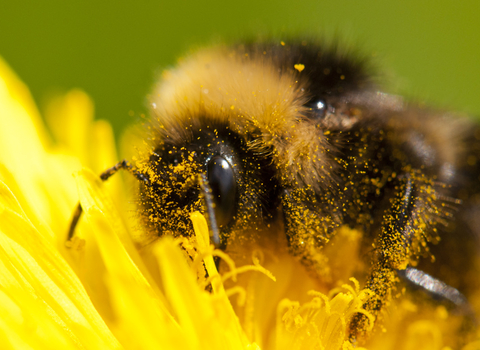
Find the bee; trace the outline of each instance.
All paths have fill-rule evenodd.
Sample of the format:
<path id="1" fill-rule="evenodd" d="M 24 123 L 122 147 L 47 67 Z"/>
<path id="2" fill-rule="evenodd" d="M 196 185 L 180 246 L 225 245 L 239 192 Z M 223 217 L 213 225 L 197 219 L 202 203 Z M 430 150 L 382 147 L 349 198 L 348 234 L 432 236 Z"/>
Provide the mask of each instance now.
<path id="1" fill-rule="evenodd" d="M 234 242 L 254 240 L 280 224 L 291 254 L 313 275 L 321 279 L 325 269 L 322 251 L 343 224 L 361 230 L 369 261 L 365 286 L 376 294 L 364 307 L 375 316 L 381 311 L 400 278 L 457 307 L 464 307 L 475 283 L 475 259 L 479 250 L 477 243 L 480 236 L 480 128 L 475 122 L 461 115 L 427 108 L 382 92 L 369 60 L 338 46 L 306 41 L 279 41 L 271 40 L 202 49 L 183 59 L 177 67 L 165 72 L 150 97 L 151 115 L 146 140 L 150 147 L 135 166 L 124 160 L 100 175 L 104 181 L 121 169 L 126 169 L 139 180 L 138 200 L 143 223 L 156 237 L 169 232 L 188 237 L 194 234 L 189 214 L 198 210 L 208 217 L 213 245 L 224 250 Z M 71 239 L 82 209 L 79 205 L 69 233 Z M 360 316 L 352 321 L 352 335 L 362 322 Z"/>

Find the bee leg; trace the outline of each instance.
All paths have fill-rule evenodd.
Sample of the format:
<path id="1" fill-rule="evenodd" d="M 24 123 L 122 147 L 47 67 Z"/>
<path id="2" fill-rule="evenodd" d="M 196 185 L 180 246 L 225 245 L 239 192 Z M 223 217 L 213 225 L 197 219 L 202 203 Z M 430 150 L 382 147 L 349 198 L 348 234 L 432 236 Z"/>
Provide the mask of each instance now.
<path id="1" fill-rule="evenodd" d="M 100 174 L 100 178 L 103 182 L 107 180 L 121 169 L 125 169 L 131 173 L 140 181 L 150 184 L 149 178 L 144 174 L 139 172 L 129 163 L 125 159 L 116 164 L 112 167 L 106 170 Z M 69 243 L 71 242 L 75 234 L 75 229 L 82 214 L 83 210 L 79 202 L 72 217 L 69 229 L 66 242 L 66 246 L 68 247 L 72 246 Z"/>
<path id="2" fill-rule="evenodd" d="M 318 207 L 311 203 L 316 203 L 314 195 L 302 190 L 284 189 L 280 196 L 282 205 L 285 229 L 290 251 L 293 256 L 297 257 L 311 275 L 322 280 L 329 280 L 330 276 L 329 266 L 326 257 L 322 254 L 321 249 L 328 241 L 328 232 L 332 232 L 335 226 L 332 224 L 332 220 L 318 211 Z"/>
<path id="3" fill-rule="evenodd" d="M 435 222 L 432 213 L 435 201 L 435 193 L 432 186 L 419 175 L 412 173 L 398 177 L 396 185 L 394 189 L 396 194 L 391 200 L 391 205 L 384 215 L 380 235 L 375 242 L 375 255 L 372 265 L 370 275 L 367 280 L 366 287 L 375 293 L 363 307 L 376 318 L 389 301 L 398 279 L 397 271 L 406 269 L 412 257 L 418 253 L 419 247 L 424 244 L 427 227 L 431 229 Z M 359 314 L 353 318 L 350 326 L 351 338 L 355 339 L 361 334 L 365 334 L 369 326 L 368 319 L 365 315 Z"/>

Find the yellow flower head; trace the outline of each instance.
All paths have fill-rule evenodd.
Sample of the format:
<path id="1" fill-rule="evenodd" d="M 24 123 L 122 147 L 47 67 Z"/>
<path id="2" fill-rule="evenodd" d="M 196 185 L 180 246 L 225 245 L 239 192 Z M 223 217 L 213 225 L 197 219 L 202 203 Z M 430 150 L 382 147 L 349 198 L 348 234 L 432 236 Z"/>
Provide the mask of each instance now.
<path id="1" fill-rule="evenodd" d="M 325 257 L 330 260 L 328 275 L 339 284 L 333 289 L 328 289 L 309 277 L 289 254 L 256 251 L 247 253 L 248 263 L 238 266 L 229 256 L 210 245 L 207 225 L 203 216 L 197 212 L 191 215 L 196 237 L 190 241 L 165 236 L 141 248 L 131 238 L 142 234 L 142 228 L 136 221 L 126 183 L 118 175 L 104 185 L 96 174 L 118 162 L 111 129 L 107 123 L 93 120 L 93 108 L 88 96 L 76 90 L 52 102 L 46 117 L 51 127 L 46 130 L 26 88 L 1 60 L 0 63 L 0 348 L 5 349 L 345 349 L 360 348 L 358 344 L 349 340 L 349 322 L 358 313 L 366 314 L 368 331 L 373 334 L 363 346 L 369 349 L 449 349 L 456 344 L 460 320 L 443 308 L 418 305 L 405 296 L 391 305 L 383 321 L 383 327 L 373 325 L 373 318 L 363 310 L 364 303 L 372 296 L 372 292 L 361 288 L 352 275 L 351 265 L 362 263 L 357 254 L 361 233 L 344 228 L 334 237 L 338 241 L 326 248 Z M 65 245 L 67 228 L 79 199 L 84 212 L 74 243 L 68 249 Z M 225 268 L 218 273 L 213 256 L 223 260 Z M 472 342 L 463 349 L 480 349 L 480 342 Z"/>

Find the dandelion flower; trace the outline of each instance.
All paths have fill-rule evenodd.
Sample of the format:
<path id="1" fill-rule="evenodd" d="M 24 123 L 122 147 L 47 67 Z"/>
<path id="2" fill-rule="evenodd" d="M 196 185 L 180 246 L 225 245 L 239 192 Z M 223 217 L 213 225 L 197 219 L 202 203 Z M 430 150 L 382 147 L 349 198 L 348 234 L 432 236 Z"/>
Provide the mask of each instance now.
<path id="1" fill-rule="evenodd" d="M 53 101 L 45 114 L 50 128 L 45 127 L 26 88 L 4 63 L 0 61 L 0 343 L 2 349 L 316 349 L 361 349 L 348 340 L 348 325 L 353 315 L 363 311 L 362 306 L 373 292 L 362 289 L 352 276 L 351 263 L 334 258 L 347 254 L 357 263 L 362 263 L 357 255 L 360 233 L 345 228 L 337 235 L 340 243 L 329 249 L 332 273 L 340 283 L 334 290 L 324 289 L 302 272 L 297 262 L 287 255 L 252 252 L 250 263 L 238 267 L 224 252 L 215 251 L 210 244 L 207 225 L 201 213 L 191 213 L 196 236 L 190 259 L 186 255 L 189 242 L 180 242 L 167 235 L 140 249 L 132 239 L 140 228 L 134 221 L 127 188 L 121 175 L 103 184 L 96 174 L 118 162 L 110 126 L 102 121 L 93 121 L 93 104 L 83 92 L 73 91 Z M 383 324 L 362 347 L 369 349 L 447 349 L 454 344 L 459 320 L 440 307 L 422 308 L 405 297 L 392 304 Z M 69 248 L 65 246 L 66 233 L 72 213 L 79 200 L 85 213 L 74 241 Z M 212 256 L 219 256 L 227 267 L 219 274 Z M 464 350 L 479 349 L 480 342 L 471 342 Z"/>

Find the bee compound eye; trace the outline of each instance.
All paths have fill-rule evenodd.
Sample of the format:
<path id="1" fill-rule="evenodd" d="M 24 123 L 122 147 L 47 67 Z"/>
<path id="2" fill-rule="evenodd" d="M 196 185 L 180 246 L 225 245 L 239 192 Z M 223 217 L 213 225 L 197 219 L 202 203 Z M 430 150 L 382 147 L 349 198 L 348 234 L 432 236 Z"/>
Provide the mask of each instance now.
<path id="1" fill-rule="evenodd" d="M 215 205 L 215 215 L 218 226 L 224 226 L 228 224 L 233 217 L 235 208 L 236 188 L 236 183 L 233 169 L 227 160 L 220 156 L 214 156 L 207 162 L 207 178 L 212 191 L 212 194 Z"/>

